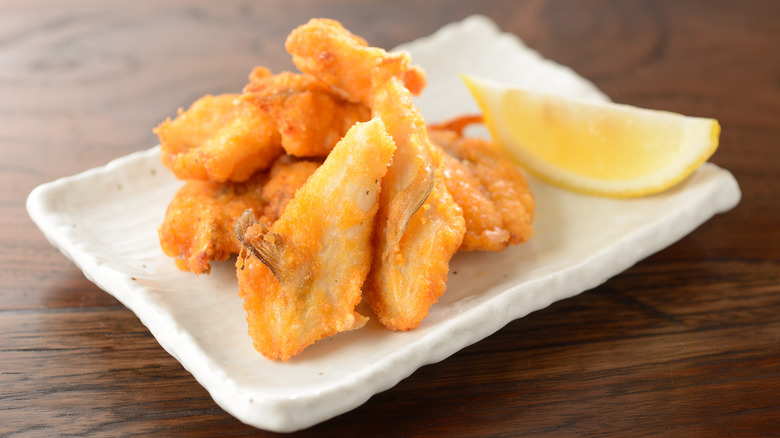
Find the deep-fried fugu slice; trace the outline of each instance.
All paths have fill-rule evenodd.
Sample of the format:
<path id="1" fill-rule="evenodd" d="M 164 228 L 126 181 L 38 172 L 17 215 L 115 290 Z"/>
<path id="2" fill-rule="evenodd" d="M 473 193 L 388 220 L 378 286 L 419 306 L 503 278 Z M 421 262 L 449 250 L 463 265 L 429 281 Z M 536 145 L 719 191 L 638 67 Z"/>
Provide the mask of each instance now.
<path id="1" fill-rule="evenodd" d="M 439 150 L 430 143 L 422 116 L 413 104 L 411 95 L 397 77 L 384 77 L 378 73 L 371 101 L 372 115 L 383 120 L 397 147 L 392 163 L 383 181 L 375 235 L 375 256 L 364 289 L 365 297 L 383 324 L 391 329 L 406 330 L 417 327 L 428 314 L 430 306 L 445 292 L 450 260 L 461 244 L 466 229 L 462 213 L 445 186 Z"/>
<path id="2" fill-rule="evenodd" d="M 273 122 L 263 110 L 253 104 L 241 100 L 237 94 L 225 94 L 216 96 L 207 95 L 195 101 L 187 111 L 180 110 L 175 120 L 167 119 L 154 129 L 160 140 L 162 162 L 180 179 L 206 179 L 219 182 L 232 181 L 239 182 L 247 180 L 257 171 L 267 169 L 282 152 L 279 132 Z"/>
<path id="3" fill-rule="evenodd" d="M 534 198 L 523 174 L 511 158 L 498 144 L 477 137 L 463 137 L 457 130 L 429 127 L 429 135 L 434 144 L 444 149 L 445 183 L 456 202 L 462 208 L 466 224 L 466 232 L 460 250 L 477 250 L 500 251 L 512 244 L 523 243 L 533 235 Z"/>
<path id="4" fill-rule="evenodd" d="M 271 226 L 281 216 L 289 201 L 294 198 L 296 192 L 308 179 L 322 163 L 320 161 L 302 160 L 296 159 L 288 155 L 284 155 L 275 162 L 269 173 L 268 181 L 262 188 L 262 197 L 266 204 L 262 211 L 260 222 L 267 226 Z"/>
<path id="5" fill-rule="evenodd" d="M 211 268 L 210 262 L 227 260 L 231 255 L 239 252 L 241 245 L 234 232 L 234 224 L 245 210 L 252 209 L 258 216 L 257 221 L 269 226 L 280 217 L 289 201 L 321 163 L 317 161 L 301 160 L 285 155 L 278 159 L 269 172 L 259 172 L 249 180 L 241 183 L 226 182 L 222 183 L 203 180 L 189 180 L 179 190 L 169 204 L 164 220 L 158 230 L 161 247 L 168 256 L 175 257 L 178 266 L 198 274 L 209 273 Z"/>
<path id="6" fill-rule="evenodd" d="M 198 274 L 210 272 L 211 267 L 210 262 L 227 260 L 231 254 L 239 253 L 240 245 L 233 231 L 235 220 L 247 209 L 262 211 L 266 204 L 261 192 L 267 176 L 261 172 L 248 181 L 241 183 L 222 183 L 200 180 L 189 180 L 177 192 L 167 208 L 165 217 L 158 231 L 161 247 L 168 256 L 175 257 L 178 266 Z"/>
<path id="7" fill-rule="evenodd" d="M 250 82 L 245 87 L 241 99 L 252 103 L 265 111 L 273 121 L 280 133 L 282 146 L 287 153 L 299 157 L 325 157 L 348 130 L 357 122 L 364 122 L 370 119 L 370 110 L 366 105 L 347 101 L 336 95 L 328 85 L 310 75 L 285 72 L 273 75 L 265 67 L 256 67 L 250 76 Z"/>
<path id="8" fill-rule="evenodd" d="M 370 47 L 364 39 L 351 33 L 335 20 L 315 18 L 293 30 L 286 40 L 285 48 L 293 57 L 293 62 L 302 72 L 310 74 L 329 85 L 345 99 L 360 103 L 367 103 L 370 99 L 373 72 L 378 67 L 388 70 L 393 76 L 401 79 L 406 87 L 415 95 L 419 94 L 425 86 L 425 74 L 421 68 L 410 65 L 410 55 L 406 52 L 388 52 L 378 47 Z"/>
<path id="9" fill-rule="evenodd" d="M 245 247 L 236 264 L 240 294 L 243 298 L 249 329 L 255 348 L 268 358 L 286 361 L 316 341 L 339 332 L 358 328 L 365 324 L 367 318 L 355 312 L 355 307 L 361 300 L 361 286 L 370 268 L 372 248 L 371 240 L 381 181 L 386 172 L 395 147 L 380 119 L 354 125 L 336 146 L 324 162 L 298 191 L 281 216 L 269 229 L 253 221 L 252 213 L 248 213 L 236 224 L 236 232 Z"/>

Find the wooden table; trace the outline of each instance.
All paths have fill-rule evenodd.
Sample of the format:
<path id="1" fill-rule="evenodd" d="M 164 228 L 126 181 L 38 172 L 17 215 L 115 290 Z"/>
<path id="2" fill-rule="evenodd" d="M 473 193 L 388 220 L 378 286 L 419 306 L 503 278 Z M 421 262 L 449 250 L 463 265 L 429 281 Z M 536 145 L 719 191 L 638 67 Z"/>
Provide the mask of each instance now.
<path id="1" fill-rule="evenodd" d="M 4 0 L 0 6 L 0 333 L 0 435 L 107 435 L 268 434 L 244 425 L 220 409 L 187 371 L 161 348 L 132 312 L 87 280 L 79 269 L 49 245 L 25 213 L 24 200 L 36 185 L 102 165 L 110 160 L 157 144 L 151 127 L 201 95 L 239 90 L 252 67 L 261 63 L 275 71 L 293 68 L 282 44 L 289 30 L 315 16 L 333 17 L 374 45 L 390 48 L 475 13 L 485 14 L 546 57 L 573 68 L 619 102 L 719 119 L 723 128 L 720 148 L 711 161 L 733 172 L 744 194 L 736 209 L 712 219 L 684 239 L 592 290 L 511 323 L 497 333 L 438 364 L 427 366 L 357 409 L 297 434 L 301 436 L 444 436 L 587 435 L 601 433 L 629 436 L 666 433 L 679 436 L 777 433 L 780 420 L 780 172 L 780 3 L 773 1 L 424 1 L 119 1 Z"/>

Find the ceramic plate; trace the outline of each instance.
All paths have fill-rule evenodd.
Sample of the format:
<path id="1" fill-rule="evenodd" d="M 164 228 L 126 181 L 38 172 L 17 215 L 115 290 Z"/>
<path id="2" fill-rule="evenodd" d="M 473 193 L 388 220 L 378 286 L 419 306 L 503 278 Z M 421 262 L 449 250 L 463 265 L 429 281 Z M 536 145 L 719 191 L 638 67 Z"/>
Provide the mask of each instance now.
<path id="1" fill-rule="evenodd" d="M 683 183 L 660 195 L 631 200 L 615 200 L 572 194 L 530 179 L 537 200 L 536 233 L 529 243 L 498 253 L 461 253 L 452 260 L 448 290 L 419 328 L 408 332 L 390 332 L 372 321 L 365 328 L 321 340 L 287 363 L 268 361 L 253 349 L 237 289 L 233 262 L 218 263 L 209 276 L 197 276 L 178 270 L 159 248 L 156 231 L 168 203 L 181 184 L 160 163 L 158 147 L 117 159 L 108 165 L 37 187 L 28 198 L 28 212 L 50 241 L 83 270 L 87 277 L 134 312 L 154 335 L 162 346 L 188 369 L 222 408 L 243 422 L 263 429 L 287 432 L 305 428 L 359 406 L 375 393 L 388 389 L 420 367 L 441 360 L 491 334 L 514 319 L 594 287 L 647 256 L 675 242 L 715 214 L 736 206 L 741 194 L 730 172 L 707 163 Z M 428 73 L 429 86 L 417 102 L 427 120 L 436 121 L 479 110 L 456 74 L 467 73 L 583 98 L 606 99 L 593 85 L 566 68 L 541 58 L 515 37 L 501 33 L 489 19 L 476 16 L 448 26 L 429 37 L 403 46 Z"/>

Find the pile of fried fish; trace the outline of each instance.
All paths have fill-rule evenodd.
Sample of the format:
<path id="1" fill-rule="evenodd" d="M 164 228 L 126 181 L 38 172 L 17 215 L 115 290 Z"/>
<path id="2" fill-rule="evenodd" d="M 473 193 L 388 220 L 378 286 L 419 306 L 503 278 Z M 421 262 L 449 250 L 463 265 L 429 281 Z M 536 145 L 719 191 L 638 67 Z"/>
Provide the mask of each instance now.
<path id="1" fill-rule="evenodd" d="M 182 268 L 197 274 L 209 274 L 212 262 L 228 260 L 235 253 L 239 292 L 243 300 L 250 335 L 257 350 L 270 359 L 286 361 L 314 342 L 337 333 L 362 327 L 368 319 L 354 309 L 364 299 L 384 326 L 394 330 L 409 330 L 418 326 L 445 290 L 450 259 L 458 251 L 499 251 L 527 240 L 533 233 L 534 200 L 524 176 L 497 143 L 463 135 L 464 128 L 481 117 L 461 117 L 435 125 L 427 125 L 411 99 L 426 87 L 425 71 L 412 64 L 407 52 L 390 52 L 371 46 L 332 19 L 313 19 L 292 31 L 284 44 L 300 73 L 272 73 L 265 67 L 255 67 L 242 93 L 203 97 L 154 129 L 160 140 L 163 162 L 184 184 L 171 201 L 159 231 L 160 246 Z"/>

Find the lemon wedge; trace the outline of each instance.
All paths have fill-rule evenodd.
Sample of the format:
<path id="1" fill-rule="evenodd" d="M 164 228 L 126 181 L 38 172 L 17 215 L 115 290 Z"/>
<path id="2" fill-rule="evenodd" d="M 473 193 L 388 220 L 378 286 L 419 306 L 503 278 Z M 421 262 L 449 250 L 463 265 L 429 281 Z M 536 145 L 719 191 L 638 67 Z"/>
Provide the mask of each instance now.
<path id="1" fill-rule="evenodd" d="M 484 113 L 485 122 L 492 134 L 529 172 L 550 183 L 567 189 L 590 194 L 614 197 L 637 197 L 661 192 L 683 180 L 710 157 L 717 150 L 720 126 L 715 119 L 690 117 L 670 112 L 646 109 L 608 102 L 586 101 L 509 86 L 485 79 L 464 75 L 462 78 Z"/>

